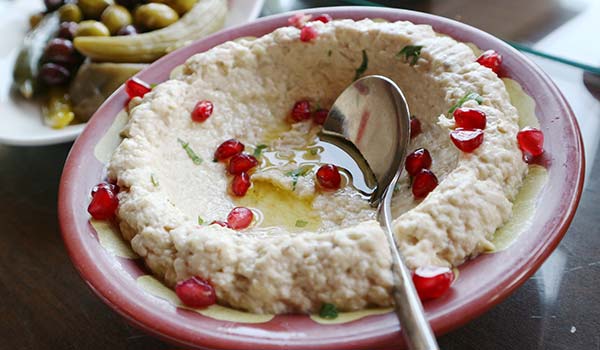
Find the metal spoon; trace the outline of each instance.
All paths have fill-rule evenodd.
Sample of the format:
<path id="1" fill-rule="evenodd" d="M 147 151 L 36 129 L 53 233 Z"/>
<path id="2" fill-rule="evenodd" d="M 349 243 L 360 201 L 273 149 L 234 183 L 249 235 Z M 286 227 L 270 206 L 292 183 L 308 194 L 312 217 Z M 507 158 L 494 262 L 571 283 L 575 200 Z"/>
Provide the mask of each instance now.
<path id="1" fill-rule="evenodd" d="M 319 136 L 321 141 L 332 144 L 343 150 L 352 157 L 362 172 L 366 187 L 361 191 L 370 194 L 371 205 L 378 207 L 378 219 L 386 235 L 391 250 L 394 285 L 393 295 L 396 314 L 399 320 L 406 342 L 411 350 L 434 350 L 439 349 L 434 335 L 424 314 L 423 308 L 412 282 L 411 274 L 405 265 L 398 250 L 391 227 L 391 201 L 396 183 L 404 166 L 404 161 L 410 138 L 410 115 L 406 101 L 401 91 L 395 83 L 386 77 L 373 75 L 361 78 L 353 83 L 338 97 L 330 111 Z"/>

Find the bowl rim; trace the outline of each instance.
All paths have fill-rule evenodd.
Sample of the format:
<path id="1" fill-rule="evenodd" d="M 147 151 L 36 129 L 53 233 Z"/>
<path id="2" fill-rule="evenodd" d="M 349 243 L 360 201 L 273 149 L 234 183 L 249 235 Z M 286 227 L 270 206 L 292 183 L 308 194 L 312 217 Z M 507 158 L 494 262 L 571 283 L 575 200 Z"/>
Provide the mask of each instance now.
<path id="1" fill-rule="evenodd" d="M 389 8 L 344 6 L 309 9 L 284 13 L 261 18 L 253 22 L 228 29 L 199 40 L 165 56 L 137 74 L 152 82 L 153 69 L 171 61 L 176 61 L 204 51 L 203 46 L 212 47 L 226 41 L 249 35 L 248 32 L 269 32 L 278 27 L 287 26 L 287 18 L 296 13 L 316 14 L 328 13 L 337 19 L 348 18 L 356 20 L 366 18 L 382 18 L 390 20 L 407 20 L 417 24 L 429 24 L 437 31 L 451 36 L 459 41 L 486 43 L 504 55 L 506 64 L 515 64 L 529 73 L 528 84 L 538 89 L 555 102 L 559 111 L 566 117 L 565 126 L 573 136 L 575 144 L 569 145 L 578 156 L 570 159 L 576 164 L 565 170 L 573 181 L 574 193 L 564 204 L 564 214 L 553 225 L 548 237 L 503 283 L 489 288 L 431 320 L 432 326 L 438 336 L 460 326 L 501 302 L 532 275 L 556 247 L 566 232 L 574 216 L 583 188 L 585 164 L 583 144 L 578 124 L 574 114 L 560 90 L 542 70 L 525 56 L 504 42 L 483 31 L 453 20 L 421 12 Z M 86 153 L 95 146 L 97 128 L 108 128 L 113 119 L 105 116 L 111 114 L 115 104 L 122 106 L 125 91 L 122 85 L 96 112 L 81 135 L 74 144 L 66 161 L 60 184 L 58 201 L 59 219 L 63 239 L 72 261 L 82 278 L 94 292 L 115 311 L 140 328 L 163 339 L 183 346 L 231 349 L 245 347 L 270 349 L 281 348 L 284 343 L 258 337 L 212 333 L 186 327 L 164 319 L 149 307 L 129 298 L 125 292 L 120 292 L 108 275 L 92 263 L 99 254 L 83 244 L 81 228 L 76 223 L 77 206 L 81 206 L 81 188 L 77 186 L 77 172 L 86 161 Z M 322 341 L 300 342 L 290 339 L 284 344 L 290 349 L 347 349 L 383 347 L 398 341 L 398 324 L 371 332 L 368 337 L 362 334 L 350 335 L 333 344 Z"/>

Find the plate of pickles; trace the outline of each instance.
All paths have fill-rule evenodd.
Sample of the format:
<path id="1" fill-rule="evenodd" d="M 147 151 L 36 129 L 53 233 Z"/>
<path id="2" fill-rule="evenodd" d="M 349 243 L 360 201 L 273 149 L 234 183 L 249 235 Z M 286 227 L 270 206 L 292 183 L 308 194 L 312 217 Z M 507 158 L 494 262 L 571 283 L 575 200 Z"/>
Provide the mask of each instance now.
<path id="1" fill-rule="evenodd" d="M 176 49 L 225 28 L 248 22 L 259 16 L 264 0 L 0 0 L 0 32 L 4 38 L 0 41 L 0 109 L 0 143 L 12 145 L 50 145 L 74 140 L 97 109 L 118 87 L 155 60 Z"/>

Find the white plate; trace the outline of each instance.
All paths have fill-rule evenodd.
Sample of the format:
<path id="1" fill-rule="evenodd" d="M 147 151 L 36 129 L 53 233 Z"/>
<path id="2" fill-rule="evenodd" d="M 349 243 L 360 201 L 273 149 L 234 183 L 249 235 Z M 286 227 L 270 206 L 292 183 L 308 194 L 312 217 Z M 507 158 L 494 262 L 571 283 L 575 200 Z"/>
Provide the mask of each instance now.
<path id="1" fill-rule="evenodd" d="M 28 29 L 29 15 L 43 10 L 44 6 L 42 0 L 16 0 L 10 1 L 0 0 L 0 32 L 2 36 L 0 43 L 0 143 L 12 145 L 50 145 L 74 140 L 84 128 L 86 124 L 73 125 L 58 130 L 48 127 L 43 124 L 40 107 L 38 104 L 11 97 L 12 72 L 15 60 L 21 45 L 22 40 Z M 245 23 L 257 18 L 262 8 L 264 0 L 229 0 L 229 11 L 226 19 L 225 28 Z"/>

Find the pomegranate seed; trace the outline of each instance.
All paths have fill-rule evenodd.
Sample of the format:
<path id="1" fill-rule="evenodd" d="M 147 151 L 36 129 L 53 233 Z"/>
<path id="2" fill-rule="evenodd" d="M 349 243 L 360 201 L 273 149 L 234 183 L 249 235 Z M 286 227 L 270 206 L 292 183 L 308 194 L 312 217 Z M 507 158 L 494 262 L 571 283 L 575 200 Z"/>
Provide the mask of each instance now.
<path id="1" fill-rule="evenodd" d="M 321 166 L 317 171 L 316 175 L 317 181 L 320 186 L 325 189 L 332 190 L 336 190 L 340 188 L 341 182 L 341 176 L 338 169 L 335 165 L 331 164 L 327 164 Z"/>
<path id="2" fill-rule="evenodd" d="M 92 192 L 91 190 L 91 195 L 94 196 L 97 191 L 101 188 L 104 188 L 116 195 L 120 190 L 119 186 L 115 184 L 109 183 L 104 183 L 101 183 L 93 187 Z"/>
<path id="3" fill-rule="evenodd" d="M 253 212 L 249 209 L 245 207 L 235 207 L 230 212 L 227 217 L 227 222 L 232 229 L 238 230 L 247 228 L 252 222 L 253 218 Z"/>
<path id="4" fill-rule="evenodd" d="M 313 21 L 320 21 L 324 23 L 328 23 L 328 22 L 332 21 L 332 17 L 328 14 L 323 14 L 314 18 Z"/>
<path id="5" fill-rule="evenodd" d="M 93 189 L 93 193 L 92 199 L 88 207 L 88 211 L 93 218 L 97 220 L 107 220 L 112 219 L 115 215 L 116 211 L 118 207 L 119 201 L 116 193 L 111 190 L 108 184 L 104 185 L 100 184 L 95 191 Z"/>
<path id="6" fill-rule="evenodd" d="M 541 155 L 544 151 L 543 146 L 544 140 L 544 136 L 542 131 L 535 128 L 527 127 L 518 132 L 517 139 L 519 146 L 523 153 L 530 155 L 534 157 Z"/>
<path id="7" fill-rule="evenodd" d="M 410 118 L 410 137 L 411 139 L 419 135 L 422 131 L 421 124 L 420 120 L 413 116 L 413 117 Z"/>
<path id="8" fill-rule="evenodd" d="M 292 109 L 291 116 L 292 120 L 296 122 L 298 122 L 306 120 L 310 118 L 311 114 L 309 101 L 305 100 L 302 100 L 295 103 Z"/>
<path id="9" fill-rule="evenodd" d="M 221 161 L 241 153 L 245 148 L 244 144 L 234 139 L 229 139 L 218 146 L 215 152 L 214 157 L 215 160 Z"/>
<path id="10" fill-rule="evenodd" d="M 194 122 L 203 122 L 205 121 L 210 117 L 213 112 L 213 105 L 211 101 L 206 100 L 202 100 L 196 104 L 191 114 L 191 117 Z"/>
<path id="11" fill-rule="evenodd" d="M 151 86 L 145 82 L 139 79 L 134 77 L 127 80 L 125 86 L 125 90 L 130 99 L 137 97 L 142 97 L 146 94 L 152 90 Z"/>
<path id="12" fill-rule="evenodd" d="M 452 141 L 458 149 L 466 153 L 471 153 L 480 146 L 483 142 L 484 136 L 484 132 L 479 129 L 472 130 L 468 130 L 461 128 L 456 128 L 455 130 L 451 131 L 450 136 Z"/>
<path id="13" fill-rule="evenodd" d="M 237 175 L 243 172 L 247 172 L 258 164 L 257 160 L 254 156 L 247 154 L 244 153 L 233 156 L 230 160 L 228 168 L 228 172 L 233 175 Z"/>
<path id="14" fill-rule="evenodd" d="M 502 62 L 502 56 L 493 50 L 487 50 L 478 57 L 476 61 L 481 65 L 491 69 L 494 73 L 499 74 L 500 67 Z"/>
<path id="15" fill-rule="evenodd" d="M 226 228 L 231 228 L 229 224 L 227 222 L 216 220 L 215 220 L 210 223 L 210 225 L 211 225 L 215 224 Z"/>
<path id="16" fill-rule="evenodd" d="M 461 107 L 456 109 L 453 113 L 455 120 L 456 127 L 465 129 L 470 130 L 479 129 L 483 130 L 486 126 L 486 114 L 479 110 L 471 108 Z"/>
<path id="17" fill-rule="evenodd" d="M 449 289 L 451 284 L 454 279 L 454 273 L 450 268 L 444 267 L 418 267 L 412 275 L 413 282 L 420 298 L 423 301 L 429 300 L 441 297 Z"/>
<path id="18" fill-rule="evenodd" d="M 314 39 L 318 36 L 318 32 L 311 26 L 305 26 L 301 28 L 300 36 L 300 40 L 304 42 L 308 42 Z"/>
<path id="19" fill-rule="evenodd" d="M 235 175 L 232 181 L 231 187 L 232 191 L 235 196 L 242 197 L 245 195 L 251 184 L 250 177 L 246 172 L 242 172 L 241 174 L 237 175 Z"/>
<path id="20" fill-rule="evenodd" d="M 438 184 L 438 180 L 434 173 L 428 169 L 423 169 L 415 175 L 413 180 L 412 187 L 412 191 L 415 198 L 423 198 L 427 196 L 430 192 L 436 188 Z"/>
<path id="21" fill-rule="evenodd" d="M 329 110 L 327 109 L 317 109 L 314 114 L 313 116 L 313 120 L 316 124 L 323 125 L 329 113 Z"/>
<path id="22" fill-rule="evenodd" d="M 210 283 L 210 282 L 198 276 L 194 276 L 186 280 L 178 282 L 175 287 L 175 291 L 180 300 L 188 307 L 199 308 L 207 307 L 216 303 L 216 295 L 214 287 Z"/>
<path id="23" fill-rule="evenodd" d="M 428 150 L 423 148 L 419 148 L 407 156 L 405 164 L 405 168 L 410 176 L 414 176 L 418 174 L 422 169 L 429 169 L 432 163 L 432 159 Z"/>
<path id="24" fill-rule="evenodd" d="M 288 23 L 293 26 L 300 29 L 301 28 L 312 18 L 312 15 L 306 15 L 303 13 L 298 13 L 288 18 Z"/>

